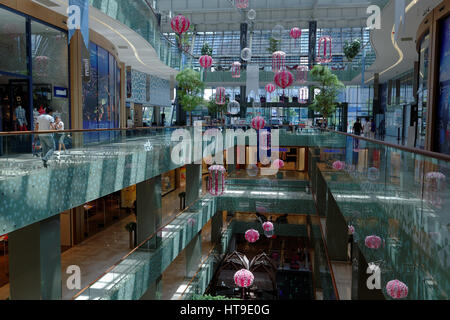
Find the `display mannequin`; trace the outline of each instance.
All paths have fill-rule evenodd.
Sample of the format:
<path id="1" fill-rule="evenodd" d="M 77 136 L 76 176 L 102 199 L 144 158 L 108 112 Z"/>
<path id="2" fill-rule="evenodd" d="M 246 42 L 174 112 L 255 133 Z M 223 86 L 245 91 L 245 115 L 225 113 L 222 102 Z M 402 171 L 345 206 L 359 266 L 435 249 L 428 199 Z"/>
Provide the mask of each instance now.
<path id="1" fill-rule="evenodd" d="M 19 104 L 15 110 L 15 113 L 18 125 L 18 130 L 21 131 L 27 131 L 27 125 L 28 125 L 26 117 L 26 112 L 24 108 Z"/>

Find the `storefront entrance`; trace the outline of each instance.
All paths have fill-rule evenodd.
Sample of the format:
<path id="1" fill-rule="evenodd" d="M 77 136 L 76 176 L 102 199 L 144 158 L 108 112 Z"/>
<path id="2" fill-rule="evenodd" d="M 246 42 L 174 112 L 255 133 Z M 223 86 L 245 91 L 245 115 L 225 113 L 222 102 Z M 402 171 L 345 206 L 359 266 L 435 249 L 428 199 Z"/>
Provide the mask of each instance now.
<path id="1" fill-rule="evenodd" d="M 29 112 L 30 108 L 29 101 L 29 97 L 28 80 L 7 76 L 0 74 L 0 102 L 1 114 L 0 131 L 4 132 L 19 131 L 27 131 L 31 129 L 31 125 Z"/>

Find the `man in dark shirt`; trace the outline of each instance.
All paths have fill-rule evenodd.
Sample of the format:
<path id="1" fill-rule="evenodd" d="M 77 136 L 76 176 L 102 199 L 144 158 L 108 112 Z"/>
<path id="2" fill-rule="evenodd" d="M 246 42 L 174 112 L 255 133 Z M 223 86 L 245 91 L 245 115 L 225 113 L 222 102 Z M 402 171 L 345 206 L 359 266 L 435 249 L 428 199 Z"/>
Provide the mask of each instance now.
<path id="1" fill-rule="evenodd" d="M 362 130 L 362 126 L 359 117 L 353 127 L 353 131 L 355 135 L 360 135 Z"/>

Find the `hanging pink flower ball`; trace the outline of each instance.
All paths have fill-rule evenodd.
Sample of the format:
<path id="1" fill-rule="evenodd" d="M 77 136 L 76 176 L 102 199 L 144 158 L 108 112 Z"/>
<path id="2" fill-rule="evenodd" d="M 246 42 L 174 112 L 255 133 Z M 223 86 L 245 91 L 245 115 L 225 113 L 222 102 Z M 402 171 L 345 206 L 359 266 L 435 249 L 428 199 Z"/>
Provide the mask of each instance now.
<path id="1" fill-rule="evenodd" d="M 395 299 L 399 299 L 406 298 L 408 294 L 408 286 L 402 282 L 398 280 L 392 280 L 387 283 L 386 288 L 388 295 Z"/>
<path id="2" fill-rule="evenodd" d="M 245 239 L 250 243 L 254 243 L 259 240 L 260 235 L 258 231 L 254 229 L 249 229 L 251 230 L 246 231 L 245 235 Z"/>
<path id="3" fill-rule="evenodd" d="M 280 159 L 276 159 L 278 160 L 275 160 L 273 164 L 275 168 L 280 169 L 284 167 L 285 165 L 284 161 Z"/>
<path id="4" fill-rule="evenodd" d="M 376 249 L 380 248 L 382 241 L 380 237 L 373 235 L 372 235 L 365 238 L 365 243 L 366 247 L 370 248 L 371 249 Z"/>
<path id="5" fill-rule="evenodd" d="M 348 231 L 350 235 L 353 235 L 355 231 L 355 230 L 354 226 L 350 225 L 348 227 Z"/>
<path id="6" fill-rule="evenodd" d="M 335 161 L 332 166 L 334 167 L 332 168 L 338 171 L 340 171 L 344 169 L 345 167 L 345 162 L 341 161 Z"/>
<path id="7" fill-rule="evenodd" d="M 190 226 L 193 227 L 195 226 L 196 220 L 192 218 L 189 218 L 188 221 L 187 221 Z"/>
<path id="8" fill-rule="evenodd" d="M 259 116 L 258 116 L 252 119 L 252 126 L 255 130 L 259 130 L 265 127 L 265 121 L 263 117 Z"/>
<path id="9" fill-rule="evenodd" d="M 290 37 L 294 39 L 297 39 L 301 37 L 302 33 L 301 29 L 300 29 L 296 27 L 295 27 L 291 29 L 290 33 Z"/>
<path id="10" fill-rule="evenodd" d="M 234 281 L 237 286 L 241 288 L 246 288 L 251 287 L 254 281 L 254 275 L 249 270 L 245 269 L 240 269 L 242 270 L 237 271 L 234 276 Z"/>
<path id="11" fill-rule="evenodd" d="M 214 196 L 222 196 L 225 190 L 225 176 L 226 170 L 223 166 L 219 165 L 213 165 L 208 169 L 209 171 L 208 183 L 209 189 L 209 193 Z"/>
<path id="12" fill-rule="evenodd" d="M 202 67 L 206 69 L 211 67 L 213 63 L 213 58 L 211 56 L 207 55 L 204 55 L 199 58 L 199 63 Z"/>
<path id="13" fill-rule="evenodd" d="M 270 83 L 266 85 L 265 88 L 266 91 L 271 94 L 272 93 L 274 92 L 276 88 L 274 84 Z"/>
<path id="14" fill-rule="evenodd" d="M 284 70 L 276 73 L 274 79 L 275 84 L 279 87 L 283 89 L 285 89 L 292 85 L 293 81 L 293 74 L 288 71 Z"/>
<path id="15" fill-rule="evenodd" d="M 274 230 L 274 226 L 272 222 L 271 222 L 268 221 L 264 223 L 263 226 L 264 231 L 272 231 Z"/>
<path id="16" fill-rule="evenodd" d="M 189 19 L 184 16 L 180 14 L 180 15 L 175 16 L 171 21 L 171 27 L 174 32 L 178 34 L 180 34 L 184 33 L 188 31 L 190 27 L 190 23 Z"/>

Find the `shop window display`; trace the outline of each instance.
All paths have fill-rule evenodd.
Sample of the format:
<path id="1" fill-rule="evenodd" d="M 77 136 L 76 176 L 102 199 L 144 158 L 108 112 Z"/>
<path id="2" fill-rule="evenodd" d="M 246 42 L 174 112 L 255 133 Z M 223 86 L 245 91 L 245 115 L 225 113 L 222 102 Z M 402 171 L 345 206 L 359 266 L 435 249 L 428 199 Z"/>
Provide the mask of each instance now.
<path id="1" fill-rule="evenodd" d="M 440 42 L 441 46 L 439 50 L 440 58 L 439 86 L 440 90 L 438 97 L 435 136 L 436 145 L 435 147 L 436 151 L 441 153 L 450 154 L 450 57 L 448 54 L 450 51 L 450 17 L 447 17 L 441 24 L 440 29 L 441 27 L 440 33 L 441 37 Z"/>
<path id="2" fill-rule="evenodd" d="M 428 109 L 428 88 L 429 66 L 429 55 L 430 37 L 428 33 L 423 39 L 420 46 L 419 69 L 419 79 L 418 102 L 418 126 L 417 143 L 417 147 L 424 149 L 423 148 L 425 147 L 426 133 L 427 113 Z"/>
<path id="3" fill-rule="evenodd" d="M 52 106 L 56 116 L 60 116 L 66 128 L 70 128 L 69 101 L 69 82 L 68 65 L 69 61 L 68 52 L 68 41 L 66 33 L 32 20 L 31 25 L 32 71 L 33 79 L 33 105 L 35 113 L 42 107 Z"/>
<path id="4" fill-rule="evenodd" d="M 114 57 L 109 52 L 93 43 L 89 44 L 91 68 L 91 77 L 90 81 L 83 84 L 83 129 L 110 129 L 119 127 L 120 119 L 120 98 L 119 94 L 120 82 L 120 70 Z M 106 132 L 102 133 L 89 133 L 85 135 L 85 143 L 104 141 L 114 138 L 115 133 L 111 132 Z"/>

